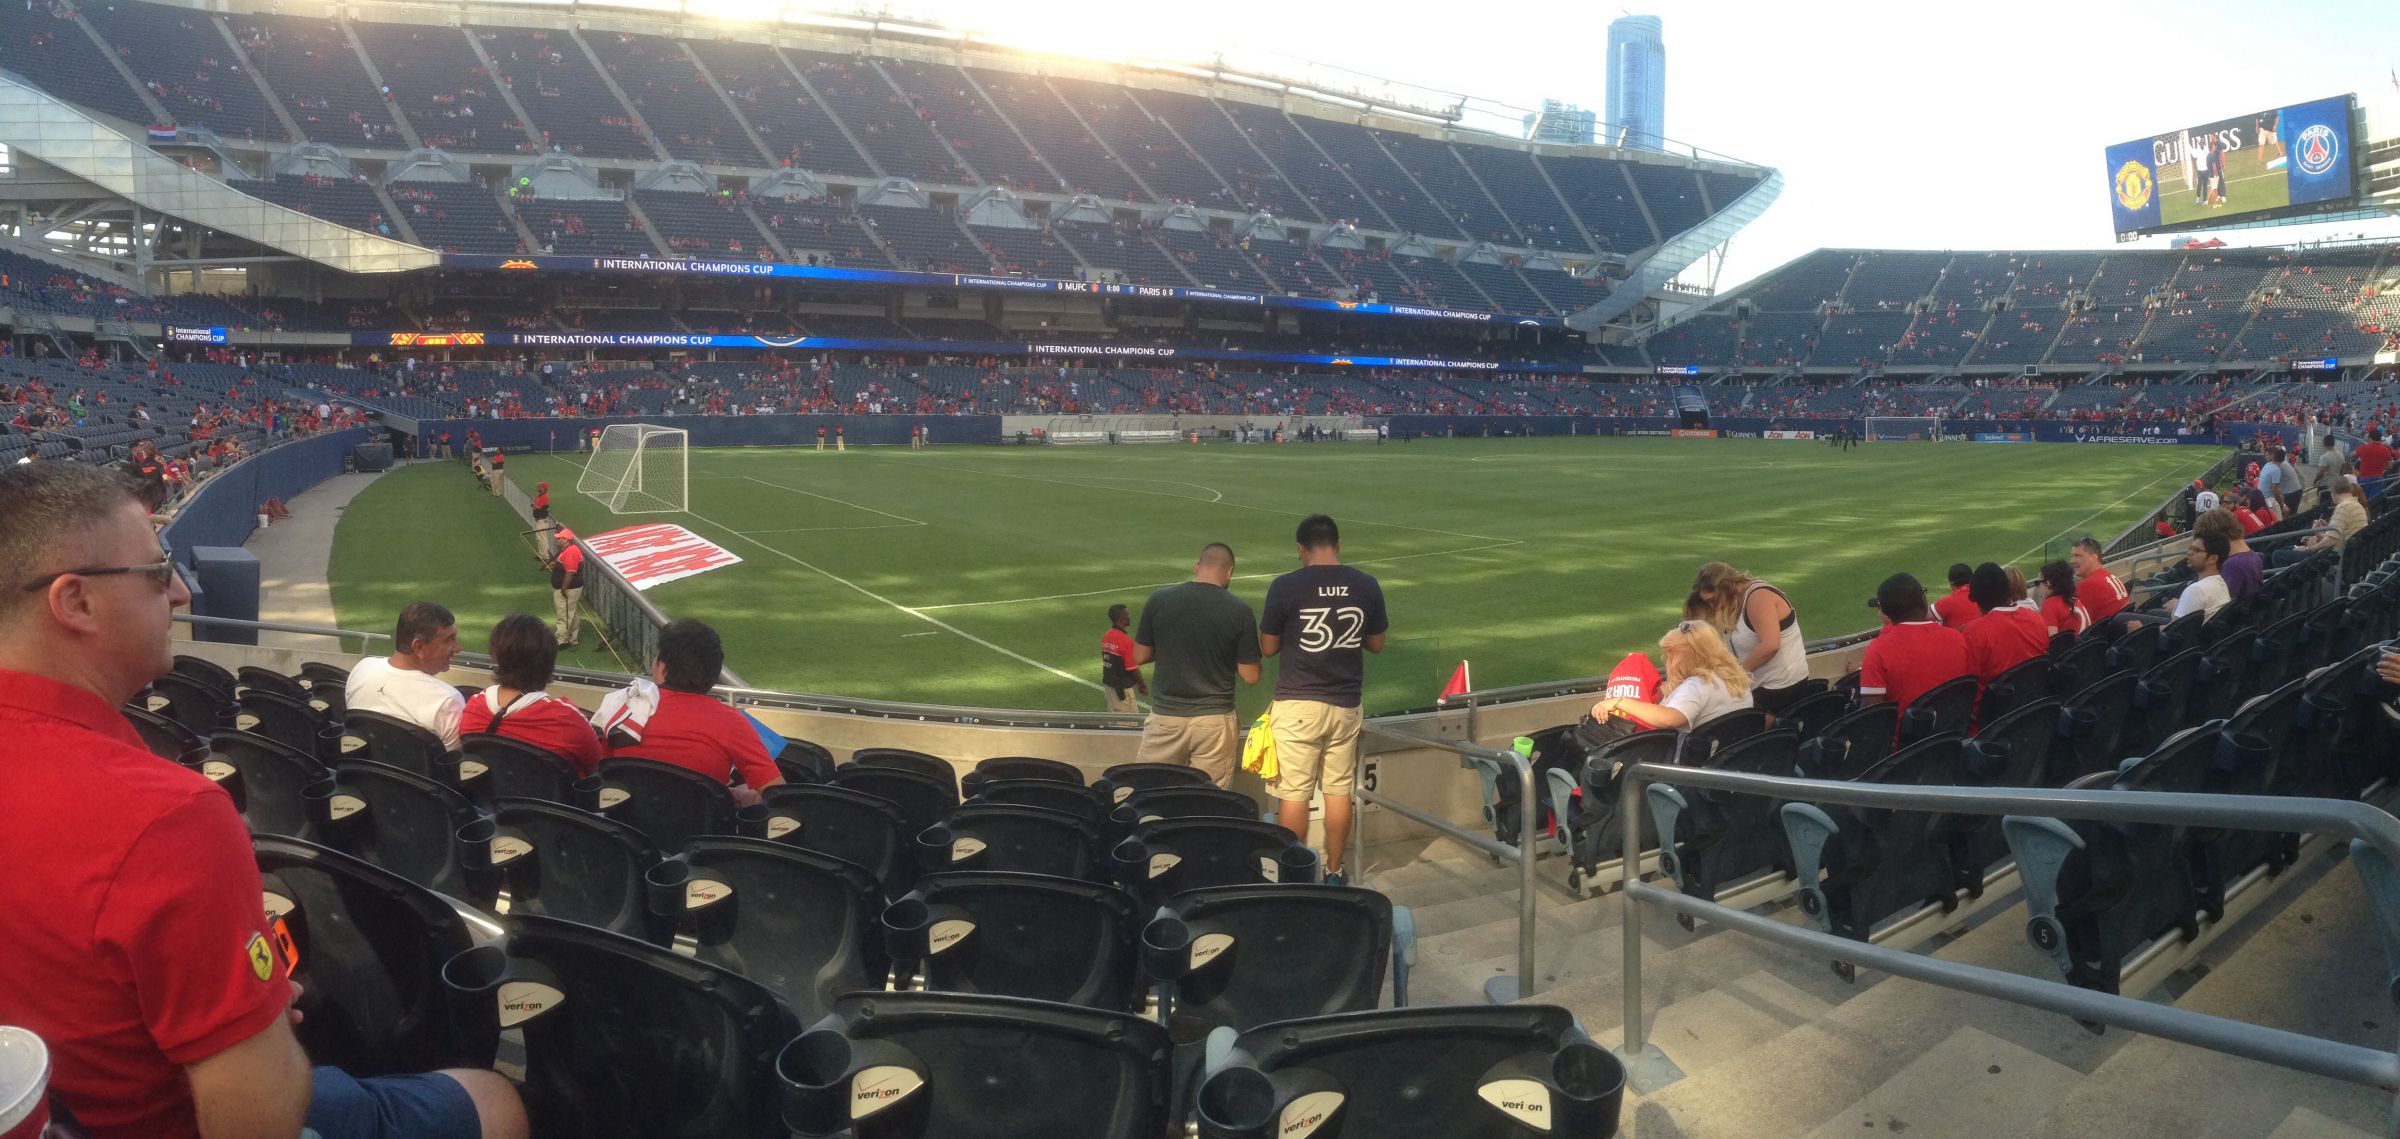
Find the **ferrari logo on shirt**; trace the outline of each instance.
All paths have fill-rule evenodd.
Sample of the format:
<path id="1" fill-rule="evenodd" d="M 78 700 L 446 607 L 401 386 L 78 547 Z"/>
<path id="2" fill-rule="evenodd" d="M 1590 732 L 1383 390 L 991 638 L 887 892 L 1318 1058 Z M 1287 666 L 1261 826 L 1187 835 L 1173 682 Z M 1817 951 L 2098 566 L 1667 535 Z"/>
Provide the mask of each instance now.
<path id="1" fill-rule="evenodd" d="M 262 982 L 268 981 L 272 976 L 274 960 L 272 950 L 264 934 L 254 934 L 248 943 L 246 951 L 252 970 L 257 979 Z"/>

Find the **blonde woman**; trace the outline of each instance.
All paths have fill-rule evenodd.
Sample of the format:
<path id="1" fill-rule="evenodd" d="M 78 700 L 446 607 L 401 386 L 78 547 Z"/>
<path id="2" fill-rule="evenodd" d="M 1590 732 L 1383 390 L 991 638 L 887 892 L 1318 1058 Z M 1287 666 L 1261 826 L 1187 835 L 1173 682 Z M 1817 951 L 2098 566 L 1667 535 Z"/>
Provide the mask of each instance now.
<path id="1" fill-rule="evenodd" d="M 1685 606 L 1685 617 L 1705 621 L 1724 637 L 1730 651 L 1750 677 L 1754 705 L 1774 714 L 1793 702 L 1800 690 L 1796 686 L 1809 677 L 1805 646 L 1794 607 L 1782 591 L 1723 562 L 1711 562 L 1701 567 Z"/>
<path id="2" fill-rule="evenodd" d="M 1605 698 L 1594 705 L 1590 714 L 1602 723 L 1619 714 L 1656 728 L 1684 730 L 1697 727 L 1723 715 L 1751 707 L 1751 678 L 1713 626 L 1701 620 L 1686 620 L 1667 633 L 1659 642 L 1666 662 L 1662 701 L 1656 703 L 1624 697 Z"/>

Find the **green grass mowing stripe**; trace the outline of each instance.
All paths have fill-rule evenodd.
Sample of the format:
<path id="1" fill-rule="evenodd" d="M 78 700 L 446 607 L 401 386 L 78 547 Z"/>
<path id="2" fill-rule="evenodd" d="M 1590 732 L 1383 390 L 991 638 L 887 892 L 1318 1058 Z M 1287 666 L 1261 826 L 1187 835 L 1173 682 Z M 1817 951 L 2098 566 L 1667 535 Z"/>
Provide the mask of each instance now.
<path id="1" fill-rule="evenodd" d="M 1227 540 L 1241 556 L 1236 592 L 1257 606 L 1268 578 L 1293 566 L 1292 529 L 1302 515 L 1322 509 L 1343 522 L 1346 555 L 1383 579 L 1394 617 L 1392 644 L 1370 667 L 1370 708 L 1424 705 L 1460 657 L 1474 659 L 1478 683 L 1494 685 L 1600 672 L 1626 651 L 1648 648 L 1676 616 L 1696 565 L 1721 558 L 1757 571 L 1792 592 L 1811 637 L 1867 627 L 1866 595 L 1897 568 L 1935 579 L 1951 561 L 2013 560 L 2027 568 L 2087 530 L 2107 538 L 2216 456 L 2180 448 L 1881 444 L 1846 453 L 1798 442 L 1583 438 L 1303 446 L 801 451 L 693 451 L 692 515 L 615 516 L 572 489 L 579 466 L 571 455 L 525 455 L 511 463 L 519 480 L 549 479 L 561 518 L 588 534 L 652 519 L 682 522 L 746 558 L 741 565 L 658 587 L 649 596 L 670 614 L 703 616 L 723 630 L 734 666 L 758 684 L 904 700 L 1025 707 L 1097 707 L 1088 682 L 1108 604 L 1139 605 L 1151 588 L 1184 578 L 1201 543 Z M 454 505 L 475 497 L 472 483 L 451 470 Z M 1265 703 L 1265 686 L 1243 695 L 1248 713 Z"/>

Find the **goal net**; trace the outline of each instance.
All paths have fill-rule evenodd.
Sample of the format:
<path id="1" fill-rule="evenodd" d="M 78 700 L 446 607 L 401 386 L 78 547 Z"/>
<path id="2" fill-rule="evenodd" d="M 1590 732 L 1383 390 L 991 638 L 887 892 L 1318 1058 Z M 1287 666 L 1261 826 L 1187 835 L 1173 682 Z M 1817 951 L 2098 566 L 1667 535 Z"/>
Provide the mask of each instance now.
<path id="1" fill-rule="evenodd" d="M 1863 423 L 1862 438 L 1867 441 L 1936 441 L 1941 436 L 1941 419 L 1937 417 L 1866 417 Z"/>
<path id="2" fill-rule="evenodd" d="M 616 514 L 679 512 L 688 510 L 688 431 L 643 424 L 623 424 L 606 427 L 577 483 L 577 492 L 598 500 Z"/>

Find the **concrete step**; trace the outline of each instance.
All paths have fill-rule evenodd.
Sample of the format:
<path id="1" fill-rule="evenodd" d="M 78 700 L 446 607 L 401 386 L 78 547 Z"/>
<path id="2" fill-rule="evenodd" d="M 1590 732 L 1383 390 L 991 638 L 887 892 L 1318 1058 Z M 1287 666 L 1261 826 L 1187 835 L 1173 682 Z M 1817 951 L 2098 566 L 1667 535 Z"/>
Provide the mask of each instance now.
<path id="1" fill-rule="evenodd" d="M 1968 1135 L 1993 1138 L 2023 1135 L 2065 1092 L 2082 1082 L 2083 1074 L 2035 1052 L 1972 1027 L 1961 1027 L 1908 1063 L 1880 1085 L 1808 1133 L 1809 1139 L 1848 1139 L 1877 1132 L 1897 1135 L 1912 1131 L 1931 1136 Z"/>
<path id="2" fill-rule="evenodd" d="M 2320 859 L 2285 872 L 2297 877 L 2223 939 L 2221 955 L 2175 1002 L 2178 1007 L 2388 1051 L 2399 1019 L 2386 997 L 2385 965 L 2357 875 L 2346 859 Z M 2380 1134 L 2391 1097 L 2364 1087 L 2295 1072 L 2178 1043 L 2111 1030 L 2128 1041 L 2058 1105 L 2031 1135 L 2041 1139 L 2136 1133 L 2205 1137 L 2262 1136 L 2293 1128 L 2295 1135 L 2313 1135 L 2311 1119 L 2294 1119 L 2298 1107 L 2334 1126 Z"/>
<path id="3" fill-rule="evenodd" d="M 1763 969 L 1727 983 L 1717 985 L 1660 1009 L 1650 1020 L 1648 1038 L 1669 1053 L 1688 1077 L 1742 1058 L 1758 1046 L 1829 1013 L 1834 1003 L 1783 978 L 1772 970 Z M 1595 1033 L 1595 1040 L 1611 1049 L 1622 1043 L 1623 1031 L 1620 1002 L 1617 1027 Z M 1536 994 L 1535 1002 L 1547 1002 L 1549 998 Z"/>
<path id="4" fill-rule="evenodd" d="M 2377 1133 L 2346 1125 L 2307 1107 L 2296 1107 L 2276 1129 L 2268 1134 L 2267 1139 L 2376 1139 Z"/>

